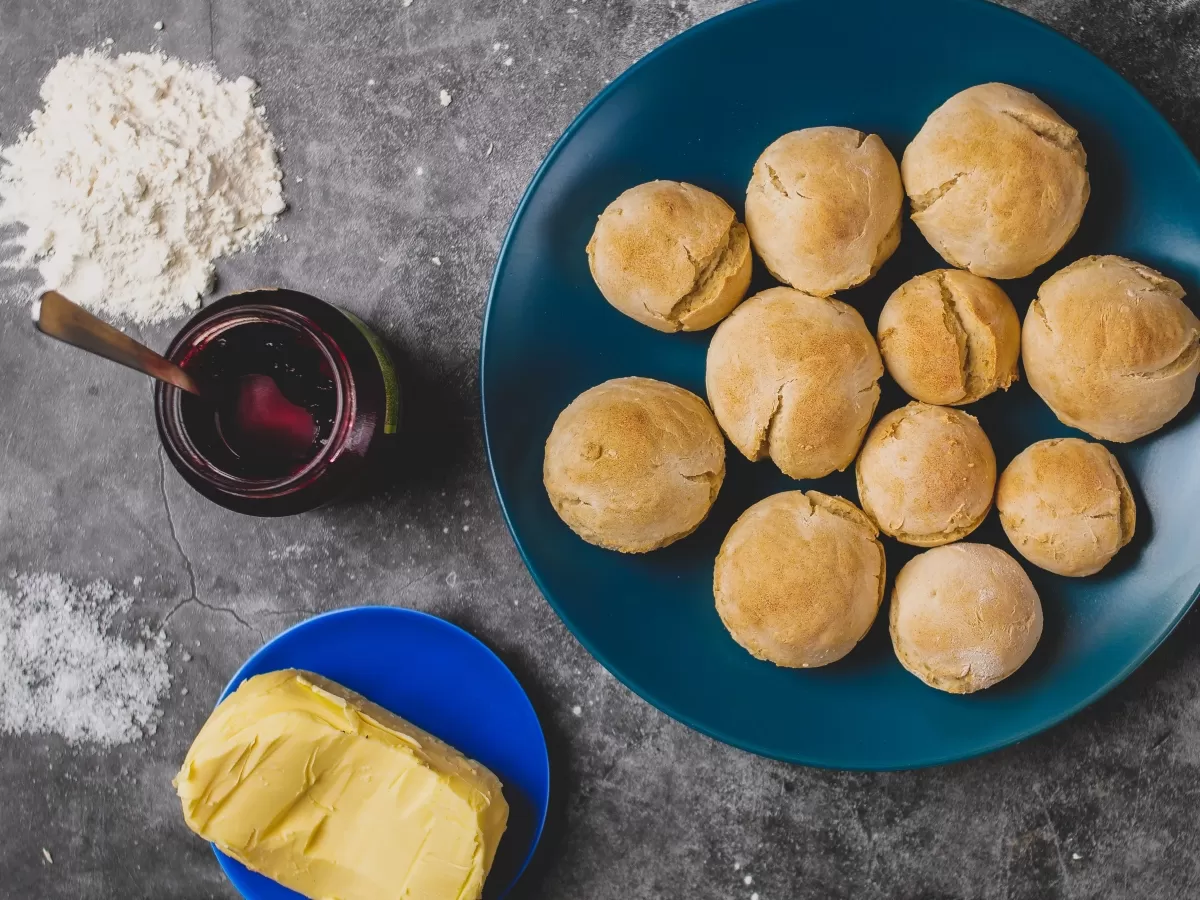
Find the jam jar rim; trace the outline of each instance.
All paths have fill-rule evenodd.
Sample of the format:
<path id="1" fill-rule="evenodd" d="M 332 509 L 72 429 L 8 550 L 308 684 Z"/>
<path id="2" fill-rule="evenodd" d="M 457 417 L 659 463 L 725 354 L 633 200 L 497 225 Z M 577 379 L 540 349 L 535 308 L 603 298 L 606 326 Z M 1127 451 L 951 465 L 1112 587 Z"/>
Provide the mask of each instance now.
<path id="1" fill-rule="evenodd" d="M 246 299 L 206 317 L 204 309 L 174 337 L 164 356 L 177 363 L 182 351 L 227 330 L 255 322 L 286 324 L 298 328 L 317 346 L 329 364 L 334 376 L 338 404 L 334 427 L 324 446 L 299 470 L 277 478 L 248 478 L 232 475 L 214 463 L 196 447 L 183 423 L 181 408 L 182 391 L 172 385 L 158 384 L 156 392 L 156 406 L 164 447 L 173 458 L 173 462 L 186 468 L 189 474 L 223 493 L 249 500 L 263 500 L 295 492 L 316 481 L 340 455 L 351 433 L 357 410 L 355 380 L 344 350 L 337 341 L 308 316 L 284 306 Z M 208 467 L 199 469 L 192 460 L 204 460 Z M 230 296 L 242 298 L 257 291 L 248 291 Z"/>

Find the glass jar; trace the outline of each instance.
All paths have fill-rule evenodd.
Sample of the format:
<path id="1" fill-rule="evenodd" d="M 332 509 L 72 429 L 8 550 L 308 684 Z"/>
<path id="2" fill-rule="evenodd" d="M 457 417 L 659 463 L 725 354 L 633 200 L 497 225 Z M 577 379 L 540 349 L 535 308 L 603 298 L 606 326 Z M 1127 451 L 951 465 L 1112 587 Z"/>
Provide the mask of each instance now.
<path id="1" fill-rule="evenodd" d="M 160 382 L 155 385 L 155 412 L 160 438 L 170 461 L 189 484 L 206 497 L 231 510 L 258 516 L 292 515 L 345 498 L 371 483 L 394 445 L 400 414 L 400 390 L 392 360 L 381 340 L 356 316 L 310 295 L 286 289 L 257 289 L 222 298 L 194 315 L 172 341 L 165 355 L 190 373 L 214 396 L 248 375 L 269 375 L 287 401 L 311 412 L 316 430 L 310 451 L 301 457 L 252 459 L 227 442 L 215 404 Z"/>

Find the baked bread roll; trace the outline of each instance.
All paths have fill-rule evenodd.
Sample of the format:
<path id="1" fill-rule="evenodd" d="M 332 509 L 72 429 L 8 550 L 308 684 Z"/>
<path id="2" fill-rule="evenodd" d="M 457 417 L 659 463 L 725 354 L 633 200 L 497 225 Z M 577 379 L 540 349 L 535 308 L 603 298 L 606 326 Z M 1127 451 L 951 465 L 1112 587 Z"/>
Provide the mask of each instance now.
<path id="1" fill-rule="evenodd" d="M 939 405 L 962 405 L 971 403 L 999 389 L 1007 389 L 1018 377 L 1018 360 L 1021 338 L 1020 320 L 1006 293 L 993 282 L 965 271 L 942 269 L 913 277 L 892 293 L 881 311 L 877 330 L 879 346 L 887 371 L 906 393 L 919 401 Z"/>
<path id="2" fill-rule="evenodd" d="M 959 410 L 913 402 L 882 417 L 867 436 L 856 467 L 857 486 L 863 509 L 881 531 L 904 543 L 926 548 L 959 540 L 974 531 L 990 511 L 996 482 L 996 461 L 990 442 L 975 418 Z"/>
<path id="3" fill-rule="evenodd" d="M 807 293 L 823 297 L 861 283 L 872 277 L 897 248 L 900 237 L 903 191 L 896 161 L 879 137 L 843 127 L 813 127 L 785 134 L 767 147 L 756 162 L 746 195 L 746 224 L 755 249 L 775 278 Z"/>
<path id="4" fill-rule="evenodd" d="M 1083 258 L 1051 276 L 1040 288 L 1023 324 L 1022 349 L 1028 382 L 1063 422 L 1100 439 L 1126 443 L 1159 429 L 1178 414 L 1191 400 L 1200 366 L 1200 321 L 1182 301 L 1184 291 L 1178 283 L 1143 265 L 1114 255 Z"/>
<path id="5" fill-rule="evenodd" d="M 911 559 L 897 574 L 891 601 L 890 630 L 895 653 L 903 667 L 930 686 L 951 693 L 964 694 L 988 688 L 1012 674 L 1030 657 L 1042 634 L 1043 616 L 1040 600 L 1034 586 L 1018 562 L 999 548 L 982 544 L 961 543 L 929 550 Z"/>
<path id="6" fill-rule="evenodd" d="M 722 483 L 725 471 L 723 438 L 711 413 L 701 398 L 677 386 L 646 378 L 630 377 L 607 381 L 582 393 L 559 416 L 546 443 L 543 476 L 552 505 L 562 520 L 583 539 L 604 548 L 640 554 L 667 545 L 693 532 L 707 516 Z"/>
<path id="7" fill-rule="evenodd" d="M 875 529 L 859 509 L 846 500 L 816 492 L 791 491 L 772 495 L 749 508 L 733 525 L 723 543 L 715 564 L 714 591 L 717 611 L 734 640 L 756 657 L 786 667 L 818 667 L 844 657 L 868 631 L 882 602 L 885 578 L 885 557 Z"/>
<path id="8" fill-rule="evenodd" d="M 904 186 L 912 205 L 912 218 L 931 245 L 950 264 L 986 277 L 1006 279 L 1025 276 L 1055 255 L 1076 232 L 1090 193 L 1085 154 L 1076 131 L 1036 96 L 1006 84 L 993 83 L 974 86 L 953 96 L 931 114 L 903 155 L 901 164 Z"/>
<path id="9" fill-rule="evenodd" d="M 1098 572 L 1132 539 L 1137 521 L 1134 498 L 1118 461 L 1104 445 L 1073 438 L 1038 441 L 1016 456 L 999 478 L 996 502 L 1003 528 L 1017 550 L 1029 561 L 1042 568 L 1063 576 L 1086 576 Z"/>
<path id="10" fill-rule="evenodd" d="M 875 342 L 858 312 L 836 299 L 817 297 L 783 287 L 769 289 L 746 301 L 718 327 L 707 352 L 706 389 L 717 420 L 733 444 L 749 459 L 758 460 L 769 455 L 782 471 L 794 478 L 816 478 L 847 467 L 854 459 L 876 406 L 883 367 Z"/>
<path id="11" fill-rule="evenodd" d="M 586 248 L 593 278 L 606 300 L 619 311 L 650 327 L 666 332 L 703 330 L 716 324 L 738 304 L 749 286 L 752 265 L 749 238 L 733 209 L 719 196 L 689 184 L 662 180 L 639 185 L 625 191 L 605 209 Z"/>

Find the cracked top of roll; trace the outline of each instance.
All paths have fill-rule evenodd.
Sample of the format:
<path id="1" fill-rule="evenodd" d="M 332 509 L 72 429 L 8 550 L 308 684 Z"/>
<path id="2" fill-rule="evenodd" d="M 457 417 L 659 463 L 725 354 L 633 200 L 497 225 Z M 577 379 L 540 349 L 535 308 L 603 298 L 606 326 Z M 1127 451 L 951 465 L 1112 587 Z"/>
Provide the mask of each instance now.
<path id="1" fill-rule="evenodd" d="M 544 484 L 555 511 L 569 527 L 587 542 L 622 552 L 639 553 L 662 547 L 691 533 L 706 518 L 724 479 L 724 440 L 710 410 L 700 398 L 681 387 L 647 378 L 628 377 L 610 380 L 583 392 L 559 415 L 546 443 L 543 472 Z"/>
<path id="2" fill-rule="evenodd" d="M 665 332 L 702 330 L 711 327 L 727 315 L 743 297 L 749 285 L 752 265 L 749 238 L 733 209 L 719 196 L 690 184 L 661 180 L 638 185 L 625 191 L 602 212 L 586 250 L 594 280 L 607 301 L 619 311 L 652 328 Z"/>
<path id="3" fill-rule="evenodd" d="M 717 420 L 733 444 L 751 461 L 769 456 L 783 472 L 794 478 L 816 478 L 847 467 L 854 459 L 878 401 L 883 367 L 877 346 L 858 311 L 836 299 L 816 297 L 787 287 L 772 288 L 746 300 L 719 326 L 708 348 L 705 385 Z"/>
<path id="4" fill-rule="evenodd" d="M 1191 401 L 1200 367 L 1200 322 L 1183 301 L 1184 291 L 1177 282 L 1139 263 L 1118 256 L 1096 256 L 1083 258 L 1054 274 L 1042 284 L 1026 316 L 1022 332 L 1022 351 L 1027 380 L 1061 421 L 1101 439 L 1128 442 L 1155 431 L 1175 417 Z"/>
<path id="5" fill-rule="evenodd" d="M 1075 129 L 1036 96 L 1006 84 L 993 83 L 974 86 L 955 95 L 932 113 L 904 153 L 901 164 L 904 186 L 912 205 L 912 217 L 926 238 L 948 263 L 982 276 L 1005 279 L 1023 277 L 1055 255 L 1077 230 L 1090 193 L 1086 156 Z"/>
<path id="6" fill-rule="evenodd" d="M 787 133 L 768 146 L 755 163 L 746 198 L 746 223 L 752 243 L 770 272 L 779 280 L 819 297 L 860 284 L 873 276 L 899 245 L 903 193 L 899 170 L 893 156 L 879 137 L 843 127 L 815 127 Z"/>
<path id="7" fill-rule="evenodd" d="M 960 405 L 971 403 L 999 389 L 1006 389 L 1017 379 L 1020 344 L 1020 321 L 1009 297 L 998 285 L 984 278 L 960 270 L 942 269 L 916 276 L 896 289 L 882 309 L 878 324 L 878 341 L 887 370 L 906 393 L 918 400 L 936 405 Z"/>
<path id="8" fill-rule="evenodd" d="M 1100 570 L 1132 539 L 1136 524 L 1136 507 L 1130 487 L 1116 458 L 1105 446 L 1076 438 L 1038 441 L 1016 456 L 1000 477 L 996 501 L 1003 528 L 1018 551 L 1029 561 L 1049 571 L 1066 576 L 1088 576 Z"/>

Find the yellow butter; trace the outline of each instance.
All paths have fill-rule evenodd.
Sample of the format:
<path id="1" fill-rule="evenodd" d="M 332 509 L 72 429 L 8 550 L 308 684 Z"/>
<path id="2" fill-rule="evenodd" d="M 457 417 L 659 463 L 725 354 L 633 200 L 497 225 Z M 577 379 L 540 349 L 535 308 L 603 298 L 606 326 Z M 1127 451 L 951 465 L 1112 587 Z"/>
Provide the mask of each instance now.
<path id="1" fill-rule="evenodd" d="M 315 900 L 401 900 L 478 900 L 508 818 L 508 807 L 494 773 L 412 724 L 336 684 L 306 672 L 285 669 L 250 678 L 216 708 L 195 739 L 174 782 L 188 827 L 243 864 Z"/>

